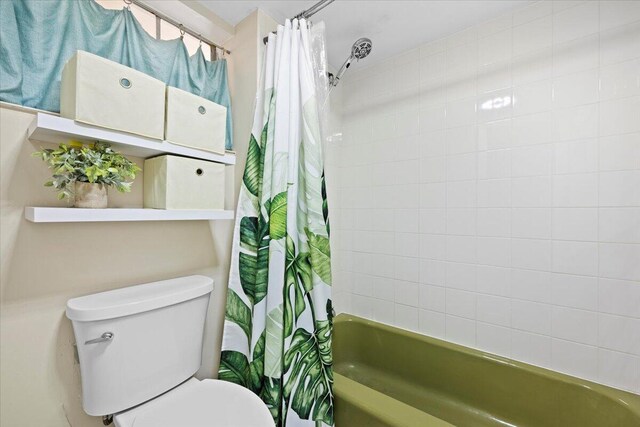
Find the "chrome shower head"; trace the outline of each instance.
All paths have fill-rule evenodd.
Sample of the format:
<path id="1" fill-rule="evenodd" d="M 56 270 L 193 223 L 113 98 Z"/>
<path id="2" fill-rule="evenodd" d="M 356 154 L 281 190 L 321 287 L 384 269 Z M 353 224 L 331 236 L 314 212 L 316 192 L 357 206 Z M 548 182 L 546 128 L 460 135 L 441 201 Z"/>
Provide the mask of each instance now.
<path id="1" fill-rule="evenodd" d="M 335 76 L 330 74 L 330 86 L 335 87 L 348 68 L 350 67 L 351 63 L 354 59 L 357 60 L 363 59 L 369 55 L 372 49 L 372 41 L 368 38 L 360 38 L 352 45 L 351 54 L 343 64 L 342 66 Z"/>
<path id="2" fill-rule="evenodd" d="M 360 38 L 353 44 L 352 49 L 351 56 L 358 60 L 362 59 L 369 55 L 372 49 L 372 41 L 368 38 Z"/>

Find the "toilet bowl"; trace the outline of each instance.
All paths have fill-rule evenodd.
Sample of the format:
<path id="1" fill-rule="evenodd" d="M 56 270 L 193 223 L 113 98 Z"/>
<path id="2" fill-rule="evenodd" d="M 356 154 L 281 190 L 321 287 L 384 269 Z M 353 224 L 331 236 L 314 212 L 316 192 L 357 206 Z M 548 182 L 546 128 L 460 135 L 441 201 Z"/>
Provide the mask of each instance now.
<path id="1" fill-rule="evenodd" d="M 193 376 L 200 367 L 205 319 L 213 281 L 205 276 L 190 276 L 124 288 L 68 300 L 66 313 L 73 325 L 80 364 L 83 408 L 88 415 L 112 417 L 116 427 L 259 427 L 274 426 L 274 421 L 266 405 L 252 392 L 236 384 L 217 380 L 197 380 Z"/>
<path id="2" fill-rule="evenodd" d="M 234 427 L 273 426 L 274 422 L 268 410 L 262 401 L 253 393 L 244 387 L 228 382 L 208 379 L 200 381 L 193 378 L 161 396 L 127 411 L 115 415 L 113 419 L 116 427 L 174 427 L 178 426 L 193 427 Z"/>

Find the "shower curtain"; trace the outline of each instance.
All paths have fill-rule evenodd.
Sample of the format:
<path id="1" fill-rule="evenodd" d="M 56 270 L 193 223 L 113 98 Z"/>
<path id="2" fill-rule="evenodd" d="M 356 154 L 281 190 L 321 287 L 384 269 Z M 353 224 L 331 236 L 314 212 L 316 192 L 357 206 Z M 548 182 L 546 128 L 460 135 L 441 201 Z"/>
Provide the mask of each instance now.
<path id="1" fill-rule="evenodd" d="M 305 20 L 288 22 L 279 27 L 276 34 L 269 35 L 257 98 L 253 126 L 237 211 L 225 319 L 219 378 L 247 387 L 259 395 L 269 408 L 277 426 L 333 425 L 333 413 L 331 336 L 332 332 L 331 275 L 328 216 L 324 180 L 321 138 L 321 98 L 326 88 L 316 83 L 318 71 L 317 49 L 312 48 L 312 38 L 317 39 Z"/>

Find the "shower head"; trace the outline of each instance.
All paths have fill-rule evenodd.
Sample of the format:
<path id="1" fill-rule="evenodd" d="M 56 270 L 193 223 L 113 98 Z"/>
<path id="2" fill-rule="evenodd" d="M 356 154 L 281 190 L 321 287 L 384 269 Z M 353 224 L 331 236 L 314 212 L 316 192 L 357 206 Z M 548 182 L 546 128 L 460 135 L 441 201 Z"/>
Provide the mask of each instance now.
<path id="1" fill-rule="evenodd" d="M 357 61 L 366 57 L 369 55 L 372 49 L 372 41 L 368 38 L 359 38 L 352 46 L 350 55 L 335 76 L 331 75 L 330 78 L 330 84 L 333 88 L 337 85 L 340 79 L 344 74 L 351 64 L 354 59 Z"/>
<path id="2" fill-rule="evenodd" d="M 359 60 L 364 58 L 369 55 L 372 49 L 372 41 L 368 38 L 360 38 L 353 44 L 351 53 L 351 57 Z"/>

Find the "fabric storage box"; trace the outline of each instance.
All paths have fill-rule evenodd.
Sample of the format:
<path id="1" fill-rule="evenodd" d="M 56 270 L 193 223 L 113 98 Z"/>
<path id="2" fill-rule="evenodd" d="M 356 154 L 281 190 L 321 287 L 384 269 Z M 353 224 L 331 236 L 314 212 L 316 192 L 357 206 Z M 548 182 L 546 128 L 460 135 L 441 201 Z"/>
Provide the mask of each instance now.
<path id="1" fill-rule="evenodd" d="M 81 122 L 161 140 L 164 136 L 165 100 L 165 84 L 158 80 L 141 72 L 93 54 L 82 51 L 78 51 L 66 64 L 62 73 L 60 101 L 61 116 Z"/>
<path id="2" fill-rule="evenodd" d="M 145 160 L 144 167 L 144 208 L 171 209 L 224 209 L 225 181 L 225 165 L 217 163 L 194 159 L 168 155 L 165 155 Z"/>
<path id="3" fill-rule="evenodd" d="M 226 124 L 227 108 L 206 99 L 180 89 L 168 86 L 166 97 L 166 111 L 165 140 L 175 144 L 221 154 L 225 153 Z"/>

